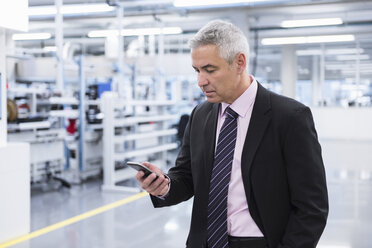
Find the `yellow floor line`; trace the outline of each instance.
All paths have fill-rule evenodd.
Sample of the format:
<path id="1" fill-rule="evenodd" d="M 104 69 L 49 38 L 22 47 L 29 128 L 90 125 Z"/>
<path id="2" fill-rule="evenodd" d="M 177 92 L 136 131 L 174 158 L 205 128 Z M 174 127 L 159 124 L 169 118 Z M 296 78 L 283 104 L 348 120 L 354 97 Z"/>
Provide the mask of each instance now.
<path id="1" fill-rule="evenodd" d="M 116 202 L 100 207 L 79 215 L 49 226 L 30 233 L 28 234 L 1 244 L 0 243 L 0 248 L 10 247 L 11 246 L 31 239 L 47 233 L 66 226 L 77 222 L 96 215 L 117 207 L 121 206 L 141 198 L 149 194 L 145 192 L 140 193 Z"/>

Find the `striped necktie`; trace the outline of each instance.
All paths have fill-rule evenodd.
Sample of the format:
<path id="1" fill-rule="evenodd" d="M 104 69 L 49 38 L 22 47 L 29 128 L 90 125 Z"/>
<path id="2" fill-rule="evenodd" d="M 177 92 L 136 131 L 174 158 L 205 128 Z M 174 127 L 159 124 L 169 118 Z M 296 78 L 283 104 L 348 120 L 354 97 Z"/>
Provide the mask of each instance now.
<path id="1" fill-rule="evenodd" d="M 208 248 L 221 248 L 228 247 L 227 220 L 227 203 L 228 189 L 230 178 L 235 146 L 237 134 L 237 120 L 238 114 L 229 107 L 226 110 L 226 117 L 220 131 L 216 150 L 214 158 L 214 161 L 210 185 L 208 207 L 208 225 L 207 229 L 208 237 Z"/>

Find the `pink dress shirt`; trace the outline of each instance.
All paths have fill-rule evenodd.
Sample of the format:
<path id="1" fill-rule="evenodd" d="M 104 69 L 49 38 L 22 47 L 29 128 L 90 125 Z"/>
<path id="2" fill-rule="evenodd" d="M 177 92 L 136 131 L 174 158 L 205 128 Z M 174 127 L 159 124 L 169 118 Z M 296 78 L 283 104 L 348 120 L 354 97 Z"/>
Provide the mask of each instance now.
<path id="1" fill-rule="evenodd" d="M 242 152 L 248 128 L 257 91 L 257 81 L 251 76 L 252 83 L 244 93 L 230 105 L 226 103 L 222 103 L 218 118 L 216 137 L 216 141 L 217 143 L 220 130 L 225 119 L 225 111 L 228 106 L 239 114 L 237 125 L 237 137 L 234 154 L 231 176 L 228 193 L 228 217 L 227 221 L 228 225 L 228 231 L 229 235 L 237 237 L 263 237 L 262 233 L 255 222 L 252 218 L 249 212 L 249 207 L 246 200 L 246 196 L 242 179 L 241 168 L 241 162 Z"/>

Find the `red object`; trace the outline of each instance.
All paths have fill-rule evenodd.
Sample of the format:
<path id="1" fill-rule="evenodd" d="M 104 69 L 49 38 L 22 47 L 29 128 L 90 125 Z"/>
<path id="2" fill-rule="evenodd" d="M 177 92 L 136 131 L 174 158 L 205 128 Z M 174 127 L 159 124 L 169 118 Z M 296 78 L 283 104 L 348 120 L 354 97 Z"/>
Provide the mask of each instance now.
<path id="1" fill-rule="evenodd" d="M 67 127 L 66 126 L 66 131 L 70 134 L 74 134 L 76 131 L 76 119 L 68 119 L 69 123 Z"/>

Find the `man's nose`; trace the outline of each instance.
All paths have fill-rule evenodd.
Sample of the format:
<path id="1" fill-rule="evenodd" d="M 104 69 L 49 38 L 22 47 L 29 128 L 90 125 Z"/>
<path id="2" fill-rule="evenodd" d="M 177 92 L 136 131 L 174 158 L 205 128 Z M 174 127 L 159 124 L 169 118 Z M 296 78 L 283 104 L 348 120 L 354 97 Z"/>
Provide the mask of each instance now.
<path id="1" fill-rule="evenodd" d="M 202 87 L 208 84 L 208 81 L 206 77 L 201 73 L 199 73 L 198 76 L 198 86 L 201 87 Z"/>

